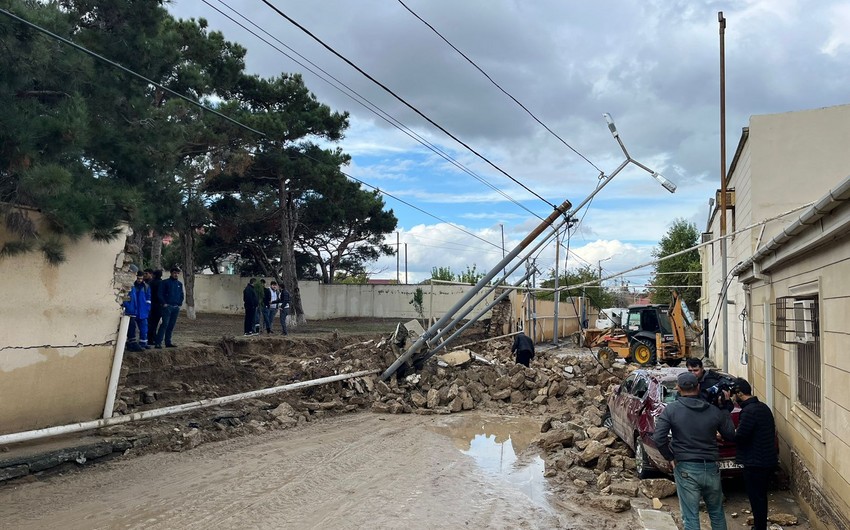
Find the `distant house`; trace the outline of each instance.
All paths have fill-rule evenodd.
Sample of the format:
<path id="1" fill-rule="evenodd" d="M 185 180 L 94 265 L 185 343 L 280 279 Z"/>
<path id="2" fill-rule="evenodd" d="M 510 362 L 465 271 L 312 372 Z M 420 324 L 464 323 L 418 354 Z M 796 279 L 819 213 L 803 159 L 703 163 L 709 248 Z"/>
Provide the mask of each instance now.
<path id="1" fill-rule="evenodd" d="M 850 528 L 850 459 L 844 458 L 850 451 L 850 358 L 845 353 L 850 345 L 850 262 L 850 179 L 850 105 L 812 110 L 751 117 L 749 127 L 744 128 L 727 176 L 727 234 L 743 230 L 727 240 L 727 278 L 722 278 L 720 247 L 717 241 L 701 248 L 704 287 L 699 311 L 708 322 L 712 339 L 705 352 L 714 363 L 750 380 L 757 396 L 771 407 L 776 418 L 782 464 L 790 472 L 792 488 L 814 519 L 829 528 Z M 719 301 L 723 284 L 728 284 L 728 351 L 723 348 Z M 707 242 L 719 237 L 719 194 L 703 240 Z"/>

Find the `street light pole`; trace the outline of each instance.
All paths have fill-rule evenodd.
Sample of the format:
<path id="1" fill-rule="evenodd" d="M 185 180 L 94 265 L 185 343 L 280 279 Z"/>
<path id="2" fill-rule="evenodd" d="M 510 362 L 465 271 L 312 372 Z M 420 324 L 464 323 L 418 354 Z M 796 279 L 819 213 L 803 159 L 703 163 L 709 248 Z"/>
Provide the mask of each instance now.
<path id="1" fill-rule="evenodd" d="M 726 20 L 721 10 L 718 14 L 720 45 L 720 157 L 721 172 L 720 195 L 718 202 L 720 211 L 720 230 L 721 278 L 721 301 L 722 345 L 722 367 L 724 372 L 728 372 L 728 323 L 727 286 L 727 243 L 725 238 L 727 226 L 726 154 L 725 119 L 725 36 Z"/>

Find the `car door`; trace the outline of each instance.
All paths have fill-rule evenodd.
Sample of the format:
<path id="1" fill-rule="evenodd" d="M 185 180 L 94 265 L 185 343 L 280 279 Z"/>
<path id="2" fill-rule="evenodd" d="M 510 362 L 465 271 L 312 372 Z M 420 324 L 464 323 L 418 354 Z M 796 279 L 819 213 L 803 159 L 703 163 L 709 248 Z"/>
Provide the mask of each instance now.
<path id="1" fill-rule="evenodd" d="M 628 402 L 625 407 L 625 418 L 628 429 L 625 435 L 628 437 L 633 437 L 633 433 L 638 429 L 641 422 L 641 417 L 645 410 L 647 397 L 649 389 L 649 379 L 647 373 L 635 372 L 635 381 L 630 391 Z"/>
<path id="2" fill-rule="evenodd" d="M 626 408 L 630 401 L 631 390 L 635 382 L 636 374 L 631 374 L 620 386 L 616 394 L 612 396 L 609 408 L 612 421 L 612 427 L 616 435 L 624 440 L 629 439 L 625 432 L 631 432 L 627 427 L 627 419 Z"/>

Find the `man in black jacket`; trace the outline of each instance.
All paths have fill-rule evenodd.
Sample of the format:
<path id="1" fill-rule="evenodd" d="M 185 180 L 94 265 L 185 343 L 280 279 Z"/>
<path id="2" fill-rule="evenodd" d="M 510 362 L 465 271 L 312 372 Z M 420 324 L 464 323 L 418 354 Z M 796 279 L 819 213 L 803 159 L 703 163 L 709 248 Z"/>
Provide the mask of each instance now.
<path id="1" fill-rule="evenodd" d="M 769 481 L 777 463 L 778 457 L 776 443 L 775 421 L 769 407 L 752 395 L 752 387 L 745 378 L 736 378 L 735 383 L 735 398 L 741 406 L 738 426 L 735 436 L 737 453 L 736 458 L 737 463 L 743 465 L 743 474 L 754 520 L 753 530 L 767 530 L 768 500 L 767 492 Z"/>
<path id="2" fill-rule="evenodd" d="M 512 346 L 511 352 L 516 354 L 516 364 L 522 364 L 528 367 L 534 356 L 534 344 L 532 340 L 525 335 L 523 331 L 520 331 L 516 336 Z"/>
<path id="3" fill-rule="evenodd" d="M 712 530 L 727 530 L 723 506 L 723 496 L 718 464 L 719 450 L 716 436 L 718 432 L 727 440 L 734 440 L 735 432 L 729 412 L 709 404 L 699 397 L 698 381 L 694 373 L 684 372 L 677 377 L 677 389 L 680 395 L 677 401 L 666 406 L 657 419 L 652 438 L 662 456 L 671 461 L 685 530 L 700 530 L 699 509 L 700 497 L 704 498 Z M 668 436 L 672 432 L 672 439 Z"/>
<path id="4" fill-rule="evenodd" d="M 251 278 L 243 291 L 243 300 L 245 312 L 244 323 L 244 336 L 255 335 L 255 320 L 259 304 L 259 300 L 255 286 L 256 278 Z"/>

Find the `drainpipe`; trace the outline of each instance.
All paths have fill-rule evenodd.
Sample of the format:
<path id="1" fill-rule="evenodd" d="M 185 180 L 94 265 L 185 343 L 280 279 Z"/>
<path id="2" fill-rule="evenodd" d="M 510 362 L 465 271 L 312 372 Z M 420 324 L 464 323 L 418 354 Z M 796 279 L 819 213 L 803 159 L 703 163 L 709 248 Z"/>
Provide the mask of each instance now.
<path id="1" fill-rule="evenodd" d="M 367 370 L 357 372 L 332 376 L 254 391 L 167 407 L 108 418 L 10 434 L 0 435 L 0 446 L 15 443 L 50 437 L 58 435 L 84 431 L 141 420 L 150 419 L 234 402 L 246 399 L 253 399 L 288 391 L 380 373 L 380 370 Z"/>
<path id="2" fill-rule="evenodd" d="M 774 367 L 773 342 L 771 324 L 770 305 L 767 299 L 763 299 L 763 318 L 765 349 L 765 402 L 770 409 L 774 411 L 774 376 L 773 371 Z"/>
<path id="3" fill-rule="evenodd" d="M 110 418 L 113 414 L 113 410 L 121 369 L 130 319 L 130 316 L 123 315 L 120 321 L 115 352 L 113 359 L 112 367 L 109 380 L 107 394 L 103 414 L 103 418 Z"/>

